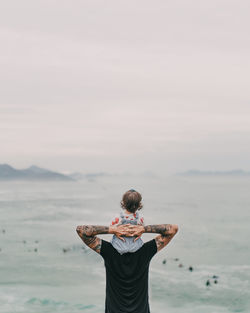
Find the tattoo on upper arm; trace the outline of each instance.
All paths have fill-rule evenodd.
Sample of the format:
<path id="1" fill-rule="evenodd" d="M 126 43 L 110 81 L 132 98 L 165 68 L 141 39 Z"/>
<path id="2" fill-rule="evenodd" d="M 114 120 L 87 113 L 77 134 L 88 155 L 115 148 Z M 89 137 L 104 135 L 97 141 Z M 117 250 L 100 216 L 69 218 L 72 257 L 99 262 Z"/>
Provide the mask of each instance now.
<path id="1" fill-rule="evenodd" d="M 165 247 L 171 240 L 175 235 L 178 230 L 178 225 L 165 224 L 161 225 L 150 225 L 152 232 L 159 232 L 160 234 L 155 239 L 158 251 Z"/>
<path id="2" fill-rule="evenodd" d="M 168 236 L 158 235 L 155 239 L 157 247 L 157 251 L 159 251 L 167 245 L 171 240 L 174 236 L 175 235 L 170 236 L 170 235 Z"/>
<path id="3" fill-rule="evenodd" d="M 161 236 L 157 236 L 155 239 L 157 247 L 158 251 L 159 250 L 164 247 L 164 238 L 160 235 Z"/>
<path id="4" fill-rule="evenodd" d="M 83 239 L 84 241 L 90 248 L 98 253 L 100 253 L 101 247 L 101 239 L 95 236 L 93 237 L 84 236 Z"/>
<path id="5" fill-rule="evenodd" d="M 77 228 L 76 230 L 78 234 L 85 244 L 89 246 L 90 248 L 98 253 L 100 253 L 102 240 L 100 238 L 96 237 L 96 234 L 104 234 L 108 233 L 109 229 L 109 227 L 103 226 L 83 225 L 85 226 L 77 226 Z"/>

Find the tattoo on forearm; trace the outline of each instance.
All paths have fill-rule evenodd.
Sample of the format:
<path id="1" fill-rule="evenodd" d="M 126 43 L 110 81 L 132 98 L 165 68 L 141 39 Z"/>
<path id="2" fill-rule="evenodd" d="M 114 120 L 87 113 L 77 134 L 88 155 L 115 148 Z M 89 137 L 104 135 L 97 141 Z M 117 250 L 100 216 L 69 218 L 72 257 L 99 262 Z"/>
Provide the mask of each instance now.
<path id="1" fill-rule="evenodd" d="M 158 225 L 148 225 L 144 227 L 146 233 L 158 233 L 162 235 L 163 236 L 169 237 L 173 235 L 172 225 L 170 224 L 160 224 Z"/>
<path id="2" fill-rule="evenodd" d="M 104 226 L 88 225 L 84 225 L 80 226 L 77 226 L 77 232 L 81 231 L 83 233 L 87 236 L 94 236 L 100 234 L 108 234 L 109 232 L 109 228 L 108 226 Z"/>

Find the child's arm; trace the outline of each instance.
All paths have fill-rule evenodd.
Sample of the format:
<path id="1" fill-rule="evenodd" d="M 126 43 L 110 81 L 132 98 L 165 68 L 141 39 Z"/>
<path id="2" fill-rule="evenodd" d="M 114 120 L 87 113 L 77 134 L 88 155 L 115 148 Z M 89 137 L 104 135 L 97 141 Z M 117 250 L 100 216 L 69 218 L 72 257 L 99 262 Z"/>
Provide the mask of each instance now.
<path id="1" fill-rule="evenodd" d="M 145 223 L 144 218 L 142 214 L 143 213 L 139 213 L 138 211 L 138 217 L 139 219 L 137 224 L 140 225 L 145 226 Z"/>
<path id="2" fill-rule="evenodd" d="M 112 220 L 110 225 L 114 225 L 113 226 L 115 225 L 116 226 L 120 224 L 120 216 L 118 215 L 116 215 Z"/>

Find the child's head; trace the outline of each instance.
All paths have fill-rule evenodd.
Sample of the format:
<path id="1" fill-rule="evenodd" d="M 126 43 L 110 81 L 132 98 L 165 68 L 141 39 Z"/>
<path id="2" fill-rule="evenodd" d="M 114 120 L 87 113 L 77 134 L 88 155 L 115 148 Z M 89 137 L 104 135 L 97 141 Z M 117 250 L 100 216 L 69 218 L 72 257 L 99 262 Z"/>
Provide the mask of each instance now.
<path id="1" fill-rule="evenodd" d="M 127 210 L 129 212 L 134 213 L 138 210 L 140 210 L 143 206 L 141 202 L 142 198 L 141 194 L 133 189 L 130 189 L 123 195 L 122 200 L 120 203 L 122 208 Z"/>

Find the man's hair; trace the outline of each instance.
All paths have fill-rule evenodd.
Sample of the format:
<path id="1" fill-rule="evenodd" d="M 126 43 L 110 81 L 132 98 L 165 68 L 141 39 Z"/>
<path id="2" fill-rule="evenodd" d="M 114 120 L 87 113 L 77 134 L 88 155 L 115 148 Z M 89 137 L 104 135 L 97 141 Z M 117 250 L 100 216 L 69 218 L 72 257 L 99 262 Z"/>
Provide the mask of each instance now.
<path id="1" fill-rule="evenodd" d="M 143 206 L 141 202 L 142 201 L 142 197 L 141 194 L 133 189 L 130 189 L 124 194 L 120 203 L 122 208 L 132 213 L 134 213 L 138 210 L 142 209 Z"/>

